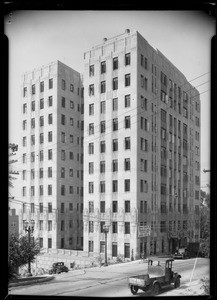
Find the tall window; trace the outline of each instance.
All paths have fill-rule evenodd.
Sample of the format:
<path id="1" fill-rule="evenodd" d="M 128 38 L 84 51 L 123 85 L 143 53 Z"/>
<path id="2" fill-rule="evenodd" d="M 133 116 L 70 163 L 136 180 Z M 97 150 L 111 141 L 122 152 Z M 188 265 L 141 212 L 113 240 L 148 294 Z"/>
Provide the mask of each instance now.
<path id="1" fill-rule="evenodd" d="M 32 87 L 32 95 L 35 94 L 35 84 L 33 84 Z"/>
<path id="2" fill-rule="evenodd" d="M 130 213 L 130 200 L 125 200 L 125 213 Z"/>
<path id="3" fill-rule="evenodd" d="M 126 95 L 125 98 L 125 108 L 128 107 L 130 107 L 130 95 Z"/>
<path id="4" fill-rule="evenodd" d="M 90 84 L 92 85 L 89 85 L 89 96 L 93 96 L 94 94 L 94 84 Z"/>
<path id="5" fill-rule="evenodd" d="M 90 154 L 94 154 L 94 143 L 89 143 L 88 148 L 88 153 Z"/>
<path id="6" fill-rule="evenodd" d="M 118 181 L 117 180 L 113 180 L 112 183 L 112 192 L 116 193 L 117 191 L 118 193 Z"/>
<path id="7" fill-rule="evenodd" d="M 106 145 L 105 141 L 101 141 L 100 144 L 100 153 L 105 153 L 106 149 Z"/>
<path id="8" fill-rule="evenodd" d="M 95 134 L 94 133 L 94 123 L 90 123 L 89 126 L 89 135 Z"/>
<path id="9" fill-rule="evenodd" d="M 100 86 L 101 88 L 100 87 L 101 93 L 105 93 L 106 91 L 106 82 L 104 81 L 102 81 Z"/>
<path id="10" fill-rule="evenodd" d="M 100 124 L 100 133 L 105 133 L 106 125 L 105 126 L 105 121 L 101 121 Z"/>
<path id="11" fill-rule="evenodd" d="M 113 130 L 114 131 L 118 130 L 118 118 L 114 118 L 112 122 L 112 126 Z"/>
<path id="12" fill-rule="evenodd" d="M 125 179 L 124 184 L 124 190 L 125 192 L 129 192 L 130 190 L 130 179 Z"/>
<path id="13" fill-rule="evenodd" d="M 124 233 L 126 234 L 130 234 L 130 222 L 125 222 L 124 225 Z"/>
<path id="14" fill-rule="evenodd" d="M 113 172 L 117 172 L 118 170 L 118 160 L 116 159 L 115 158 L 112 162 L 112 170 Z"/>
<path id="15" fill-rule="evenodd" d="M 50 108 L 53 104 L 53 98 L 54 97 L 50 96 L 48 98 L 48 105 Z"/>
<path id="16" fill-rule="evenodd" d="M 50 114 L 48 116 L 48 124 L 52 124 L 53 122 L 53 116 L 54 115 Z"/>
<path id="17" fill-rule="evenodd" d="M 44 81 L 43 81 L 41 82 L 40 83 L 40 92 L 44 92 Z"/>
<path id="18" fill-rule="evenodd" d="M 103 102 L 100 102 L 100 113 L 103 114 L 105 113 L 106 108 L 105 104 L 106 106 L 105 101 L 101 101 Z"/>
<path id="19" fill-rule="evenodd" d="M 113 58 L 113 70 L 117 70 L 118 68 L 118 57 L 114 57 L 116 58 Z"/>
<path id="20" fill-rule="evenodd" d="M 130 116 L 126 116 L 125 119 L 125 129 L 127 129 L 131 127 L 131 125 L 130 127 L 131 123 L 130 120 L 131 122 Z"/>
<path id="21" fill-rule="evenodd" d="M 130 137 L 125 137 L 125 150 L 127 150 L 131 149 L 131 142 Z"/>
<path id="22" fill-rule="evenodd" d="M 101 63 L 101 74 L 106 73 L 106 62 L 104 61 L 102 62 Z"/>
<path id="23" fill-rule="evenodd" d="M 126 53 L 128 54 L 125 54 L 125 63 L 126 67 L 128 64 L 129 66 L 131 62 L 131 58 L 130 53 Z"/>
<path id="24" fill-rule="evenodd" d="M 65 90 L 66 86 L 65 80 L 62 79 L 62 90 Z"/>
<path id="25" fill-rule="evenodd" d="M 130 74 L 126 74 L 125 77 L 125 86 L 130 86 L 130 81 L 131 77 Z"/>
<path id="26" fill-rule="evenodd" d="M 94 115 L 94 104 L 92 103 L 93 104 L 89 104 L 89 115 Z"/>
<path id="27" fill-rule="evenodd" d="M 44 109 L 44 99 L 42 99 L 44 98 L 40 99 L 40 109 Z"/>
<path id="28" fill-rule="evenodd" d="M 100 173 L 105 173 L 105 161 L 100 161 Z"/>
<path id="29" fill-rule="evenodd" d="M 124 164 L 125 170 L 125 171 L 129 171 L 130 169 L 130 158 L 125 158 Z"/>
<path id="30" fill-rule="evenodd" d="M 118 78 L 116 77 L 114 78 L 113 79 L 113 90 L 117 90 L 118 88 Z"/>
<path id="31" fill-rule="evenodd" d="M 94 76 L 94 65 L 90 65 L 89 70 L 89 75 L 90 77 Z"/>
<path id="32" fill-rule="evenodd" d="M 49 79 L 49 89 L 52 89 L 53 87 L 53 79 L 51 79 L 53 78 Z"/>
<path id="33" fill-rule="evenodd" d="M 112 142 L 112 151 L 118 151 L 118 139 L 113 139 Z"/>
<path id="34" fill-rule="evenodd" d="M 89 193 L 94 193 L 94 183 L 93 182 L 89 182 Z"/>

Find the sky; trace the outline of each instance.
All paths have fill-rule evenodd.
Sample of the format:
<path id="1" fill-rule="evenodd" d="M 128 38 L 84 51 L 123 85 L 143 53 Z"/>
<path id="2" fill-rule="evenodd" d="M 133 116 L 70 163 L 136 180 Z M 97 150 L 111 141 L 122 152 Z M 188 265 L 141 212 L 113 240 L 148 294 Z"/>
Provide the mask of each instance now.
<path id="1" fill-rule="evenodd" d="M 126 29 L 139 32 L 148 42 L 152 47 L 161 51 L 185 76 L 190 83 L 199 90 L 201 102 L 201 188 L 209 193 L 208 185 L 211 173 L 203 173 L 203 169 L 210 170 L 210 93 L 211 39 L 215 32 L 215 19 L 201 11 L 88 11 L 15 11 L 5 17 L 5 33 L 9 41 L 9 142 L 19 144 L 21 101 L 21 77 L 24 73 L 56 60 L 59 60 L 79 72 L 83 73 L 83 56 L 84 52 L 101 43 L 104 37 L 109 38 L 124 33 Z"/>

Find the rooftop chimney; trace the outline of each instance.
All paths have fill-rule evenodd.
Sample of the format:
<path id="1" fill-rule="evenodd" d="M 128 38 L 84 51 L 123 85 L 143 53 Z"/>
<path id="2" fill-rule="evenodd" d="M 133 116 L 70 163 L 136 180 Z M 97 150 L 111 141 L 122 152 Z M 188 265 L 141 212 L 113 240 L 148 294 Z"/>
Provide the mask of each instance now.
<path id="1" fill-rule="evenodd" d="M 126 29 L 125 32 L 126 33 L 130 34 L 128 33 L 130 33 L 130 29 Z"/>

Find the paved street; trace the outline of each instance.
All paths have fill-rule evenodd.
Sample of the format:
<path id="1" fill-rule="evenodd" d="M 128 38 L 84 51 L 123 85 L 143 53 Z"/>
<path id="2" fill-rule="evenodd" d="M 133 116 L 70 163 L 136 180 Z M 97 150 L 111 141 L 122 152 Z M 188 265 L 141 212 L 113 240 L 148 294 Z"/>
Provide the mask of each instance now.
<path id="1" fill-rule="evenodd" d="M 147 263 L 142 263 L 139 261 L 133 261 L 135 262 L 126 263 L 105 267 L 101 267 L 72 271 L 56 275 L 55 279 L 49 282 L 42 284 L 37 284 L 29 286 L 12 288 L 10 289 L 9 294 L 38 295 L 48 295 L 71 296 L 116 297 L 126 297 L 133 296 L 128 287 L 128 277 L 143 273 L 147 267 Z M 174 271 L 178 271 L 182 275 L 181 285 L 184 285 L 189 282 L 191 277 L 195 259 L 190 259 L 188 260 L 178 260 L 174 261 Z M 209 277 L 209 259 L 198 258 L 195 270 L 192 277 L 192 281 L 196 280 L 205 276 Z M 144 296 L 144 292 L 140 290 L 137 296 Z"/>

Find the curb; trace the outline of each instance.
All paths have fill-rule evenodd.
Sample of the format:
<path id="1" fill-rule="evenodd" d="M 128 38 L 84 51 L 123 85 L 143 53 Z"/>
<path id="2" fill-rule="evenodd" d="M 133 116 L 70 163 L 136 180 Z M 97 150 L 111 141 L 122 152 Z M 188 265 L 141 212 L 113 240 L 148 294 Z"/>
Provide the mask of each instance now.
<path id="1" fill-rule="evenodd" d="M 30 285 L 34 283 L 37 283 L 49 281 L 55 278 L 52 274 L 51 276 L 47 276 L 43 278 L 37 279 L 37 277 L 34 281 L 34 279 L 32 280 L 28 280 L 20 282 L 15 283 L 11 283 L 7 286 L 9 287 L 13 287 L 26 285 Z"/>

